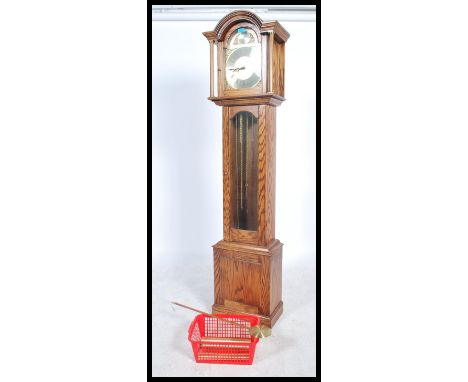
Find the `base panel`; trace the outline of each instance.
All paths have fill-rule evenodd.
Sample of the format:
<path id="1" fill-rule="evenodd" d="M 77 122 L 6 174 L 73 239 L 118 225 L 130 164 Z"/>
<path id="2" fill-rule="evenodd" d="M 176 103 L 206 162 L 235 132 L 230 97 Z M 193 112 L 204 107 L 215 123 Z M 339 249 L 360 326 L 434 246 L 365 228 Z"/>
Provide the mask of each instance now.
<path id="1" fill-rule="evenodd" d="M 282 313 L 283 307 L 281 288 L 282 280 L 282 243 L 275 239 L 267 246 L 260 246 L 243 243 L 221 241 L 214 245 L 214 303 L 211 310 L 216 313 L 233 314 L 252 314 L 260 317 L 263 324 L 272 327 Z"/>

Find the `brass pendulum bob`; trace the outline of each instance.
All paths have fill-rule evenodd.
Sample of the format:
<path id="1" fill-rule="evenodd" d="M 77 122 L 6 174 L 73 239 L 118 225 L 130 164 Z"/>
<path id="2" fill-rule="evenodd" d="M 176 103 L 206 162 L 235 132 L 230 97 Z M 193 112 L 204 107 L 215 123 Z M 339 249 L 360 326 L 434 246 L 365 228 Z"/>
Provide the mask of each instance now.
<path id="1" fill-rule="evenodd" d="M 259 326 L 254 326 L 250 328 L 250 333 L 253 337 L 258 338 L 262 338 L 267 337 L 271 335 L 271 328 L 268 327 L 264 325 L 257 325 Z"/>
<path id="2" fill-rule="evenodd" d="M 231 324 L 236 326 L 249 329 L 250 335 L 255 338 L 264 338 L 270 336 L 272 332 L 270 328 L 264 325 L 258 325 L 250 327 L 246 325 L 237 323 L 218 316 L 201 311 L 176 302 L 171 302 L 171 303 L 179 306 L 217 319 Z M 252 315 L 251 313 L 247 315 Z"/>

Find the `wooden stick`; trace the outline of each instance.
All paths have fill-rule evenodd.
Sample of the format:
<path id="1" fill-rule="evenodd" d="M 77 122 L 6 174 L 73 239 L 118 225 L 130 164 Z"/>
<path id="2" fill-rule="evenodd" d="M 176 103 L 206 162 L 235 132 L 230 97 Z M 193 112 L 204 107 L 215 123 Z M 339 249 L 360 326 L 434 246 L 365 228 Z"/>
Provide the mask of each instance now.
<path id="1" fill-rule="evenodd" d="M 236 322 L 231 321 L 224 318 L 219 317 L 202 311 L 196 309 L 176 302 L 171 302 L 171 303 L 190 310 L 215 318 L 219 320 L 224 321 L 242 328 L 250 329 L 250 327 L 246 325 L 240 324 Z"/>

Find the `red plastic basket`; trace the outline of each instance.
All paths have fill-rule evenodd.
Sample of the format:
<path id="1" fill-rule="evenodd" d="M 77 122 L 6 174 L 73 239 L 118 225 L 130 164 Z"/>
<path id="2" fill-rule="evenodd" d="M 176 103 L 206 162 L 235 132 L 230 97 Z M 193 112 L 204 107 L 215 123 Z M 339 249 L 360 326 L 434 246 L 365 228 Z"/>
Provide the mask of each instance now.
<path id="1" fill-rule="evenodd" d="M 259 325 L 260 319 L 254 316 L 240 315 L 217 314 L 216 316 L 227 319 L 246 326 L 245 328 L 234 325 L 203 314 L 199 314 L 194 319 L 190 326 L 188 334 L 188 338 L 192 345 L 195 359 L 197 363 L 239 364 L 246 365 L 252 365 L 256 346 L 258 339 L 251 336 L 248 327 Z"/>

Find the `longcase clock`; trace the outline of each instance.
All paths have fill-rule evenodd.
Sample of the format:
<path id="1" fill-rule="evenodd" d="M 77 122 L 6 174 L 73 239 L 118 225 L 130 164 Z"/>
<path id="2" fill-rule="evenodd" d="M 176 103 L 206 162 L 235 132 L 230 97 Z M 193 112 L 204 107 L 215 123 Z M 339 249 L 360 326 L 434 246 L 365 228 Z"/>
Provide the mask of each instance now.
<path id="1" fill-rule="evenodd" d="M 213 313 L 252 313 L 260 316 L 263 324 L 273 326 L 283 311 L 282 292 L 282 244 L 275 236 L 275 175 L 276 109 L 284 100 L 284 78 L 285 44 L 290 35 L 277 21 L 264 22 L 253 13 L 246 11 L 235 11 L 225 16 L 212 31 L 203 33 L 210 43 L 210 100 L 222 107 L 223 165 L 223 239 L 214 245 L 214 296 Z M 217 81 L 217 94 L 215 95 L 215 77 Z M 215 55 L 217 69 L 215 74 Z"/>

